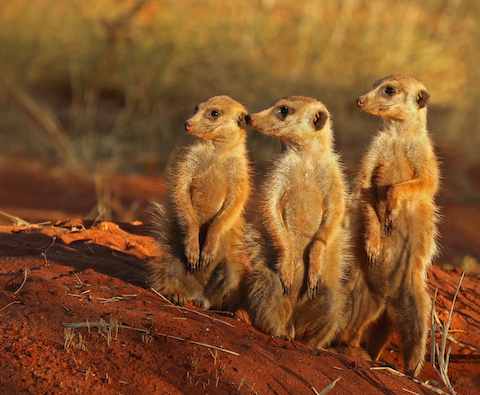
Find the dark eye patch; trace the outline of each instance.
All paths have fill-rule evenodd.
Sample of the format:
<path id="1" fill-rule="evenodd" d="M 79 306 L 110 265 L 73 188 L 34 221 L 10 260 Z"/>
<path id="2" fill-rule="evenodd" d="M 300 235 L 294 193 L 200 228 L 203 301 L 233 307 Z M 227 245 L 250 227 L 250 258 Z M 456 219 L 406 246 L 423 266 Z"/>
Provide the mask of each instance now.
<path id="1" fill-rule="evenodd" d="M 279 115 L 279 118 L 283 119 L 287 118 L 285 117 L 293 112 L 292 111 L 289 107 L 285 106 L 281 106 L 277 109 L 276 114 L 278 117 Z"/>
<path id="2" fill-rule="evenodd" d="M 395 88 L 391 86 L 387 86 L 385 89 L 384 93 L 389 94 L 387 95 L 392 96 L 396 93 L 396 89 Z"/>
<path id="3" fill-rule="evenodd" d="M 216 118 L 220 116 L 221 114 L 221 112 L 219 110 L 213 109 L 208 112 L 207 117 L 212 118 Z"/>

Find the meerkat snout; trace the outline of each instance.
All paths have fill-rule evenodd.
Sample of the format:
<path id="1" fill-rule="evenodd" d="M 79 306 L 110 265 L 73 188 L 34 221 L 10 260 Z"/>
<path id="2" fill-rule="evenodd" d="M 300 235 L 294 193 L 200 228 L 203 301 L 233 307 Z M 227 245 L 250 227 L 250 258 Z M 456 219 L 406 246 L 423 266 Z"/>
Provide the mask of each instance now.
<path id="1" fill-rule="evenodd" d="M 190 122 L 189 122 L 188 121 L 184 123 L 184 127 L 186 131 L 191 131 L 193 126 Z"/>
<path id="2" fill-rule="evenodd" d="M 357 102 L 357 106 L 360 108 L 364 108 L 363 107 L 365 103 L 365 100 L 360 98 L 359 97 L 356 101 Z"/>

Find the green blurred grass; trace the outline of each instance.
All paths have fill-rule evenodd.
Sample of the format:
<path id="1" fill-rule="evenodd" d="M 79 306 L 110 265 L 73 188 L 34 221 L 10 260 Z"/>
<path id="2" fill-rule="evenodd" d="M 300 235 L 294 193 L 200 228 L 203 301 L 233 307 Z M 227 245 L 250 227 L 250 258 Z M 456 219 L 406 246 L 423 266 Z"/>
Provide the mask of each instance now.
<path id="1" fill-rule="evenodd" d="M 148 172 L 161 171 L 174 148 L 190 141 L 182 126 L 198 102 L 217 94 L 227 94 L 240 101 L 253 112 L 266 108 L 276 99 L 293 94 L 311 95 L 322 100 L 333 113 L 337 145 L 350 172 L 355 172 L 358 159 L 379 123 L 378 119 L 361 114 L 356 108 L 354 99 L 368 90 L 376 79 L 395 73 L 409 74 L 424 82 L 432 94 L 429 120 L 431 132 L 441 151 L 446 150 L 446 162 L 461 171 L 477 157 L 479 117 L 476 104 L 480 98 L 479 55 L 479 3 L 475 0 L 429 0 L 423 1 L 367 0 L 250 0 L 235 2 L 181 0 L 120 1 L 114 0 L 0 0 L 0 155 L 19 153 L 60 161 L 67 169 L 76 169 Z M 275 143 L 252 132 L 249 141 L 253 161 L 263 164 L 277 148 Z M 26 110 L 22 97 L 32 101 L 49 121 L 42 122 Z M 458 185 L 469 195 L 468 180 L 458 178 Z"/>

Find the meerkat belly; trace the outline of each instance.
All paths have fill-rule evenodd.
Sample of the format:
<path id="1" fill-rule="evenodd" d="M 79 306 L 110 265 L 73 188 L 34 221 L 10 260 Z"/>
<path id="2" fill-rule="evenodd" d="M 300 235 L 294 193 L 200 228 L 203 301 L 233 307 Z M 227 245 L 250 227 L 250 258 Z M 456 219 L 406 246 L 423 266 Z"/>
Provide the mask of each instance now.
<path id="1" fill-rule="evenodd" d="M 218 172 L 210 171 L 193 180 L 190 191 L 191 195 L 192 204 L 198 220 L 199 224 L 203 224 L 208 222 L 220 211 L 227 196 L 227 183 L 225 177 L 218 177 Z"/>
<path id="2" fill-rule="evenodd" d="M 292 196 L 286 199 L 284 211 L 284 220 L 296 251 L 296 257 L 303 256 L 305 248 L 309 245 L 320 226 L 323 216 L 323 204 L 321 190 L 312 183 L 306 183 L 298 184 L 292 186 Z"/>

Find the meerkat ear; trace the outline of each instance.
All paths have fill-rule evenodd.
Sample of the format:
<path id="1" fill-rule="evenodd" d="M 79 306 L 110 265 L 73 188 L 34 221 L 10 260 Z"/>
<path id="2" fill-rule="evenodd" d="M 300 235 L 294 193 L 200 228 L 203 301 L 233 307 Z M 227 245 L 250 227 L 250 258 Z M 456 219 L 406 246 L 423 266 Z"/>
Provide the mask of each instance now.
<path id="1" fill-rule="evenodd" d="M 246 129 L 249 117 L 248 114 L 244 113 L 242 113 L 239 117 L 237 122 L 239 127 L 242 129 Z"/>
<path id="2" fill-rule="evenodd" d="M 321 130 L 325 125 L 328 119 L 328 114 L 322 111 L 319 111 L 315 116 L 313 120 L 313 123 L 316 130 Z"/>
<path id="3" fill-rule="evenodd" d="M 419 108 L 422 108 L 426 106 L 429 100 L 430 96 L 428 92 L 424 90 L 420 90 L 417 95 L 417 103 Z"/>

